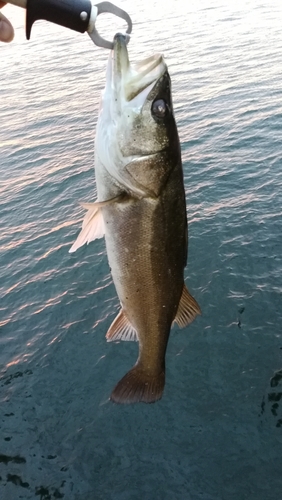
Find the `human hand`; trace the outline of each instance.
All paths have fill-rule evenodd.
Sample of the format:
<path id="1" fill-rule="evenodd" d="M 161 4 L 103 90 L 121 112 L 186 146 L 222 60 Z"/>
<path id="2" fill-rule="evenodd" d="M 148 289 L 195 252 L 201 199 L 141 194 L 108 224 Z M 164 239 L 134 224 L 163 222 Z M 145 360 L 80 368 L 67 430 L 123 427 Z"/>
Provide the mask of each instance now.
<path id="1" fill-rule="evenodd" d="M 5 16 L 0 12 L 0 41 L 5 42 L 11 42 L 14 37 L 14 30 L 11 24 Z M 5 4 L 5 2 L 4 2 L 0 0 L 0 10 Z"/>

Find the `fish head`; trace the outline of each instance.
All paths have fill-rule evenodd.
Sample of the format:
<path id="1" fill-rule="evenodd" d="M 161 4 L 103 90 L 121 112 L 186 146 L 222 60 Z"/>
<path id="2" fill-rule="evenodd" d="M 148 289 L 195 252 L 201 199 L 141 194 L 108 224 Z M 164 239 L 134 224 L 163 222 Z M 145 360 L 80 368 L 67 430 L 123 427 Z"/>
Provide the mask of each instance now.
<path id="1" fill-rule="evenodd" d="M 117 34 L 114 39 L 114 47 L 110 55 L 107 69 L 105 90 L 103 94 L 96 136 L 96 154 L 110 176 L 114 179 L 126 190 L 138 196 L 144 196 L 152 192 L 151 179 L 147 187 L 147 172 L 152 170 L 152 163 L 158 164 L 164 152 L 170 151 L 172 147 L 176 145 L 176 154 L 180 155 L 179 140 L 173 110 L 171 92 L 171 82 L 166 63 L 162 55 L 158 54 L 149 57 L 134 65 L 130 63 L 125 35 Z M 152 187 L 155 194 L 160 189 Z M 156 168 L 155 177 L 159 175 Z"/>

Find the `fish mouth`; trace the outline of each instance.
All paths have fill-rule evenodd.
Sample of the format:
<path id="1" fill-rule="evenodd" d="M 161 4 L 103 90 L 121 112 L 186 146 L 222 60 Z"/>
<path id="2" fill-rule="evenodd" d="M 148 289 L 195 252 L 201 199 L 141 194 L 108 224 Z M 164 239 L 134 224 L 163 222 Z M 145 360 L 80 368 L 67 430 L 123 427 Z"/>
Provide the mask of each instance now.
<path id="1" fill-rule="evenodd" d="M 142 60 L 134 65 L 130 63 L 127 46 L 128 38 L 121 34 L 117 34 L 114 38 L 112 51 L 109 56 L 106 74 L 106 83 L 102 96 L 96 133 L 95 148 L 95 167 L 98 173 L 104 167 L 110 178 L 115 179 L 115 185 L 138 198 L 150 195 L 153 191 L 145 187 L 140 180 L 140 176 L 137 171 L 135 178 L 129 170 L 128 165 L 136 165 L 141 158 L 145 162 L 168 148 L 166 128 L 162 127 L 163 139 L 157 133 L 158 126 L 151 114 L 151 106 L 153 101 L 159 93 L 160 89 L 164 89 L 162 94 L 170 100 L 170 83 L 167 66 L 162 55 L 157 54 Z M 103 200 L 104 195 L 100 195 Z"/>
<path id="2" fill-rule="evenodd" d="M 125 101 L 130 102 L 141 94 L 142 94 L 145 89 L 149 89 L 142 98 L 146 98 L 146 96 L 159 78 L 167 71 L 167 67 L 161 54 L 156 54 L 141 61 L 133 65 L 130 64 L 127 47 L 128 37 L 119 33 L 117 33 L 114 38 L 111 63 L 112 67 L 111 73 L 112 87 L 115 91 L 117 99 L 122 97 Z"/>

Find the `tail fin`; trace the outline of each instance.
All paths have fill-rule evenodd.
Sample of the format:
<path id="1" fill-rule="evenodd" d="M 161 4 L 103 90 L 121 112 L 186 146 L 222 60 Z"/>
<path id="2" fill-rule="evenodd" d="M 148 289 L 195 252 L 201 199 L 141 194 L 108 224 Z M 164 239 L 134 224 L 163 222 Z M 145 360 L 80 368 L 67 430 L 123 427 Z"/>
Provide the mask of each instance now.
<path id="1" fill-rule="evenodd" d="M 160 399 L 161 399 L 165 383 L 165 372 L 163 371 L 157 375 L 153 376 L 143 370 L 136 364 L 118 383 L 112 393 L 110 398 L 113 402 L 121 404 L 128 404 L 140 402 L 148 403 L 152 403 Z"/>

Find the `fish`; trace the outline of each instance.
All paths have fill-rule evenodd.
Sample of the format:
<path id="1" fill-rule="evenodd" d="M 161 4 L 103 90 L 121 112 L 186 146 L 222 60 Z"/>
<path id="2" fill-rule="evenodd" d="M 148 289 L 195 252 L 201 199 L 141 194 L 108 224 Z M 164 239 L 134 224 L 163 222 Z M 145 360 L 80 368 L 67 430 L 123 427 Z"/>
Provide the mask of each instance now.
<path id="1" fill-rule="evenodd" d="M 69 251 L 74 252 L 84 244 L 105 236 L 107 256 L 113 280 L 121 307 L 106 334 L 107 341 L 139 341 L 139 353 L 136 365 L 117 383 L 109 398 L 116 403 L 153 403 L 162 397 L 165 384 L 165 356 L 171 328 L 174 322 L 180 327 L 188 326 L 201 312 L 200 307 L 188 290 L 184 281 L 184 271 L 187 261 L 188 231 L 185 194 L 180 143 L 173 108 L 170 76 L 163 55 L 155 54 L 134 65 L 130 63 L 126 36 L 119 33 L 114 36 L 113 49 L 110 54 L 106 72 L 106 84 L 102 97 L 96 131 L 95 146 L 95 169 L 97 192 L 97 202 L 81 204 L 87 210 L 80 233 Z"/>

